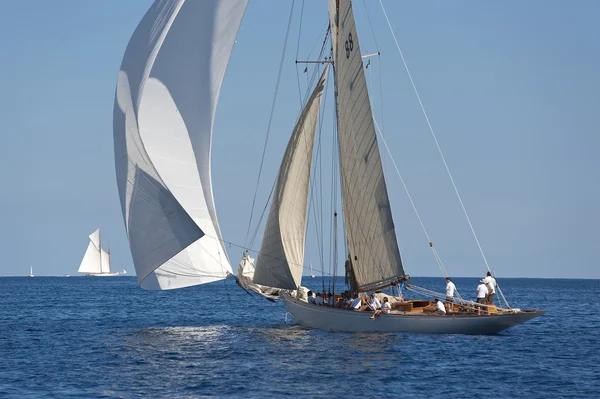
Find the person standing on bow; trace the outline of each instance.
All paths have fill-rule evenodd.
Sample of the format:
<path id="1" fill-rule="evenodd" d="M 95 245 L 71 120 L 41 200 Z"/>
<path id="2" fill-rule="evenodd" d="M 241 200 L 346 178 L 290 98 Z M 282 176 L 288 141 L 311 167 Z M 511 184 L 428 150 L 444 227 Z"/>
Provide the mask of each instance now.
<path id="1" fill-rule="evenodd" d="M 495 295 L 495 289 L 497 286 L 496 280 L 495 279 L 490 271 L 489 272 L 488 270 L 487 275 L 484 279 L 486 285 L 488 289 L 488 294 L 486 298 L 487 302 L 488 305 L 493 303 Z"/>
<path id="2" fill-rule="evenodd" d="M 445 279 L 446 283 L 446 310 L 448 311 L 452 311 L 453 309 L 453 298 L 456 291 L 456 289 L 455 284 L 451 281 L 450 277 L 446 277 Z"/>

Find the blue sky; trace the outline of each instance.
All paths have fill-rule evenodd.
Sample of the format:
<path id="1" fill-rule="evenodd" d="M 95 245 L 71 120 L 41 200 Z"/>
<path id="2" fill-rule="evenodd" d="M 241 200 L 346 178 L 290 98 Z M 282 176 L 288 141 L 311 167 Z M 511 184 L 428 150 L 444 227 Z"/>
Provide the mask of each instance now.
<path id="1" fill-rule="evenodd" d="M 527 2 L 427 1 L 387 1 L 383 1 L 426 109 L 491 267 L 500 277 L 547 277 L 600 278 L 596 257 L 600 220 L 600 176 L 598 110 L 600 106 L 600 27 L 597 23 L 600 4 L 594 0 L 573 2 L 532 0 Z M 113 268 L 134 272 L 115 184 L 112 130 L 112 107 L 117 74 L 126 43 L 152 1 L 21 0 L 3 3 L 0 24 L 2 94 L 0 98 L 0 176 L 3 188 L 0 198 L 0 275 L 25 275 L 32 264 L 37 275 L 75 274 L 87 245 L 87 236 L 98 227 L 112 249 Z M 453 191 L 377 1 L 354 1 L 363 53 L 381 51 L 383 56 L 373 59 L 368 74 L 374 112 L 381 125 L 381 97 L 385 132 L 391 150 L 447 270 L 454 276 L 479 276 L 486 270 Z M 213 146 L 213 181 L 218 215 L 225 240 L 243 246 L 285 34 L 291 1 L 250 1 L 226 75 L 217 114 Z M 295 57 L 308 58 L 315 43 L 319 43 L 327 21 L 325 2 L 305 1 L 303 23 L 299 26 L 301 0 L 297 0 L 257 204 L 263 207 L 300 105 Z M 438 276 L 440 272 L 388 158 L 386 172 L 400 247 L 407 272 L 413 275 Z M 314 236 L 309 229 L 306 259 L 318 268 Z M 233 265 L 239 261 L 242 248 L 226 245 Z M 306 90 L 306 76 L 299 74 L 302 91 Z"/>

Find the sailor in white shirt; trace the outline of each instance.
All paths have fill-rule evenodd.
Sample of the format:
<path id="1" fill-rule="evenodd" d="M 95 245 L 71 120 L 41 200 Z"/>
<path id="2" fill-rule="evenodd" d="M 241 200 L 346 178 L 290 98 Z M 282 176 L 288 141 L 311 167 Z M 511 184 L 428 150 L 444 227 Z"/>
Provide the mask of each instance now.
<path id="1" fill-rule="evenodd" d="M 489 292 L 485 283 L 485 280 L 482 279 L 476 290 L 477 298 L 477 303 L 483 304 L 485 305 L 487 301 L 486 302 L 486 298 Z M 481 311 L 481 307 L 478 306 L 478 315 L 480 315 Z"/>
<path id="2" fill-rule="evenodd" d="M 368 305 L 369 309 L 373 311 L 377 310 L 381 308 L 381 304 L 378 298 L 376 298 L 374 294 L 371 294 L 371 298 Z"/>
<path id="3" fill-rule="evenodd" d="M 436 305 L 437 309 L 437 313 L 440 314 L 446 314 L 445 306 L 444 305 L 442 301 L 437 298 L 435 298 Z"/>
<path id="4" fill-rule="evenodd" d="M 358 297 L 354 299 L 350 302 L 349 308 L 357 311 L 360 310 L 360 309 L 362 302 L 360 297 Z"/>
<path id="5" fill-rule="evenodd" d="M 449 311 L 453 309 L 453 297 L 456 290 L 456 288 L 454 284 L 449 277 L 446 277 L 446 294 L 447 310 Z"/>
<path id="6" fill-rule="evenodd" d="M 307 302 L 310 304 L 315 304 L 315 299 L 312 291 L 308 291 L 307 296 Z"/>
<path id="7" fill-rule="evenodd" d="M 321 293 L 317 293 L 316 296 L 316 298 L 314 300 L 316 305 L 323 306 L 324 304 L 323 298 L 321 297 Z"/>
<path id="8" fill-rule="evenodd" d="M 369 318 L 373 320 L 382 313 L 387 314 L 389 314 L 391 310 L 391 306 L 389 302 L 387 297 L 383 297 L 383 304 L 381 305 L 381 309 L 375 310 L 374 314 Z"/>
<path id="9" fill-rule="evenodd" d="M 484 279 L 484 280 L 489 292 L 486 298 L 488 304 L 493 304 L 493 302 L 495 295 L 495 289 L 497 286 L 497 284 L 495 279 L 492 275 L 488 270 L 487 275 Z"/>

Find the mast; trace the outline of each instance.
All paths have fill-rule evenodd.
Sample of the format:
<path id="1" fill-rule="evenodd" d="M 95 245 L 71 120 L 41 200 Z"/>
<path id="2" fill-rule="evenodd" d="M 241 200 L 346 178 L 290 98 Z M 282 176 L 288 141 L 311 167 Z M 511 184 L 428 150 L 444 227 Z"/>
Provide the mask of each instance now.
<path id="1" fill-rule="evenodd" d="M 356 290 L 361 292 L 370 291 L 388 286 L 396 279 L 404 274 L 393 221 L 372 114 L 352 7 L 351 0 L 329 0 L 330 21 L 331 25 L 334 66 L 337 127 L 343 209 L 349 254 L 350 275 L 356 284 Z"/>

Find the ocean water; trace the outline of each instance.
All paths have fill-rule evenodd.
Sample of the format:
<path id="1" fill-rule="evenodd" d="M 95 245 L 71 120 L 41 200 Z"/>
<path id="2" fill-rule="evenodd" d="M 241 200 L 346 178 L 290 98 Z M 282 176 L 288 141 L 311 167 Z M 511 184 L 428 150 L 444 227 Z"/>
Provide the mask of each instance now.
<path id="1" fill-rule="evenodd" d="M 497 335 L 481 336 L 409 334 L 350 334 L 304 329 L 286 322 L 283 305 L 249 295 L 230 281 L 171 291 L 150 292 L 140 289 L 134 277 L 91 278 L 81 277 L 0 278 L 0 398 L 186 398 L 209 397 L 271 398 L 300 397 L 465 398 L 478 397 L 507 398 L 600 398 L 600 280 L 502 279 L 498 282 L 513 307 L 547 309 L 545 315 Z M 456 278 L 455 283 L 465 298 L 476 289 L 477 278 Z M 412 277 L 413 283 L 440 291 L 445 286 L 442 279 Z M 309 288 L 322 288 L 322 279 L 318 278 L 303 280 Z"/>

